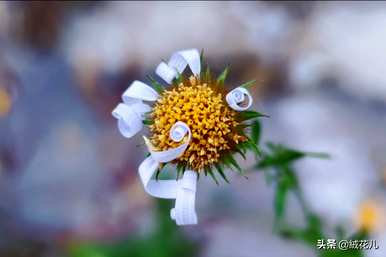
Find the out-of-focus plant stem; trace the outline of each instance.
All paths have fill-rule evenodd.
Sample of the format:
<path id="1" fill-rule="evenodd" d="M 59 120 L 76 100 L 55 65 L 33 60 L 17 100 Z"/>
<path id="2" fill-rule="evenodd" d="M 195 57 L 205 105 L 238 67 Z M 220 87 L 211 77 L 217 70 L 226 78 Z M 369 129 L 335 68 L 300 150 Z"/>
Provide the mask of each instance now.
<path id="1" fill-rule="evenodd" d="M 274 232 L 284 238 L 300 242 L 313 249 L 318 257 L 362 257 L 364 254 L 362 249 L 356 249 L 340 250 L 337 244 L 335 249 L 318 249 L 317 245 L 317 241 L 321 239 L 325 240 L 329 238 L 336 239 L 336 243 L 340 239 L 355 240 L 367 239 L 368 235 L 365 231 L 359 231 L 355 233 L 350 237 L 345 238 L 345 232 L 342 225 L 338 223 L 335 235 L 326 235 L 323 217 L 312 211 L 305 199 L 297 178 L 296 172 L 293 168 L 293 163 L 303 158 L 308 157 L 328 159 L 330 155 L 322 153 L 317 153 L 305 152 L 293 149 L 280 144 L 268 143 L 267 150 L 261 150 L 261 155 L 254 168 L 264 172 L 267 182 L 275 185 L 275 192 L 274 205 L 275 215 Z M 286 219 L 286 207 L 289 193 L 293 194 L 301 207 L 302 212 L 305 220 L 303 227 L 291 225 Z"/>

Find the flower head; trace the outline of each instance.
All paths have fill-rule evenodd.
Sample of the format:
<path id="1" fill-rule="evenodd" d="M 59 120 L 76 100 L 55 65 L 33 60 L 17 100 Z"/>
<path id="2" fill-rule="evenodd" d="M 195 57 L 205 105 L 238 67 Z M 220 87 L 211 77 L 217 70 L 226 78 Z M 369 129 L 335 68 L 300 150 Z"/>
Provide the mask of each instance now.
<path id="1" fill-rule="evenodd" d="M 176 206 L 171 212 L 172 218 L 176 220 L 177 224 L 195 224 L 197 220 L 194 210 L 196 179 L 201 171 L 206 175 L 210 174 L 217 184 L 214 169 L 228 182 L 224 172 L 225 167 L 242 171 L 233 155 L 238 153 L 245 158 L 246 151 L 250 149 L 258 153 L 257 140 L 252 140 L 247 134 L 247 128 L 253 124 L 245 122 L 265 115 L 255 112 L 246 110 L 252 106 L 252 98 L 246 87 L 252 84 L 251 81 L 229 91 L 224 84 L 228 71 L 228 67 L 215 79 L 208 67 L 203 73 L 201 69 L 203 58 L 195 48 L 178 52 L 172 55 L 168 63 L 161 62 L 156 69 L 156 74 L 169 84 L 167 88 L 149 76 L 153 88 L 140 81 L 134 81 L 128 89 L 122 95 L 123 102 L 118 105 L 111 114 L 118 119 L 118 127 L 123 136 L 132 137 L 141 130 L 144 125 L 148 126 L 150 133 L 150 139 L 144 137 L 150 156 L 143 161 L 139 168 L 139 174 L 147 192 L 156 197 L 176 199 Z M 176 164 L 177 178 L 183 173 L 182 181 L 168 180 L 151 180 L 154 173 L 158 174 L 167 163 Z M 191 74 L 186 75 L 185 68 L 190 67 Z M 151 107 L 143 101 L 154 102 Z M 256 119 L 254 124 L 259 124 Z"/>
<path id="2" fill-rule="evenodd" d="M 176 121 L 182 121 L 188 125 L 192 133 L 192 137 L 188 147 L 182 155 L 173 162 L 179 163 L 185 167 L 189 167 L 199 172 L 206 168 L 210 168 L 211 165 L 218 163 L 222 154 L 230 152 L 237 144 L 246 140 L 246 137 L 241 135 L 236 129 L 240 124 L 236 119 L 236 112 L 229 107 L 225 100 L 223 87 L 219 87 L 216 83 L 210 80 L 201 79 L 195 76 L 190 76 L 189 78 L 174 84 L 172 88 L 168 90 L 164 90 L 154 106 L 153 110 L 150 114 L 150 118 L 154 121 L 149 127 L 152 133 L 151 140 L 152 144 L 160 151 L 178 146 L 178 143 L 170 139 L 169 134 L 170 129 Z"/>

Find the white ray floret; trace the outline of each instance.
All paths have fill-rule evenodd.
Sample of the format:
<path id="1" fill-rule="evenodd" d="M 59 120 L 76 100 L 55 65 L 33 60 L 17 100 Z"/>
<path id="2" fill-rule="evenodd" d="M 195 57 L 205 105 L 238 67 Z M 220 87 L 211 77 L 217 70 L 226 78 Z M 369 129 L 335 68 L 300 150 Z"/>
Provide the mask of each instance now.
<path id="1" fill-rule="evenodd" d="M 176 220 L 177 225 L 186 225 L 197 224 L 197 216 L 195 210 L 195 198 L 197 174 L 195 171 L 185 171 L 182 180 L 154 180 L 152 177 L 159 167 L 159 164 L 171 161 L 177 158 L 183 154 L 189 144 L 191 137 L 191 132 L 189 128 L 185 123 L 178 121 L 172 127 L 169 134 L 171 139 L 176 142 L 180 142 L 184 140 L 186 142 L 177 147 L 163 151 L 155 151 L 149 140 L 145 136 L 144 138 L 150 154 L 141 164 L 139 168 L 140 177 L 146 192 L 154 197 L 170 199 L 176 199 L 175 207 L 171 211 L 171 215 L 172 219 Z"/>
<path id="2" fill-rule="evenodd" d="M 156 70 L 156 74 L 169 84 L 171 83 L 178 73 L 181 74 L 185 69 L 188 65 L 193 74 L 197 76 L 201 73 L 201 66 L 200 55 L 197 49 L 188 49 L 190 50 L 185 50 L 174 53 L 171 57 L 168 63 L 162 62 L 157 66 Z"/>
<path id="3" fill-rule="evenodd" d="M 118 121 L 118 128 L 123 136 L 129 138 L 133 136 L 139 132 L 143 127 L 144 114 L 152 110 L 149 105 L 143 103 L 143 101 L 154 101 L 158 99 L 159 95 L 154 89 L 142 82 L 138 81 L 134 81 L 123 94 L 122 97 L 123 103 L 118 104 L 118 106 L 113 110 L 112 114 Z"/>
<path id="4" fill-rule="evenodd" d="M 253 99 L 251 95 L 248 90 L 242 87 L 238 87 L 230 91 L 226 96 L 226 100 L 229 106 L 233 109 L 237 111 L 244 111 L 248 109 L 252 104 L 253 103 Z"/>

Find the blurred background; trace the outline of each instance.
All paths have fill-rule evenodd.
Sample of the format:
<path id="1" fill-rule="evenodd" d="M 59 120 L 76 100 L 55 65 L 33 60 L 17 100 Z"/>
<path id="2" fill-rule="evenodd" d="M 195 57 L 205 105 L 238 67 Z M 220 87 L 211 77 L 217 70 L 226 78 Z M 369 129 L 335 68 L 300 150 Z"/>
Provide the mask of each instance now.
<path id="1" fill-rule="evenodd" d="M 137 167 L 145 155 L 140 136 L 127 140 L 120 135 L 110 112 L 120 100 L 120 95 L 134 79 L 144 80 L 146 74 L 152 74 L 161 59 L 168 59 L 173 51 L 190 48 L 203 49 L 210 64 L 217 72 L 230 63 L 231 69 L 229 85 L 235 86 L 249 80 L 258 79 L 253 91 L 256 109 L 271 116 L 263 121 L 263 140 L 283 143 L 302 150 L 327 152 L 333 157 L 329 160 L 310 159 L 299 162 L 296 167 L 307 202 L 326 219 L 326 227 L 340 223 L 353 232 L 360 226 L 367 226 L 380 246 L 379 250 L 366 251 L 367 256 L 386 256 L 385 195 L 386 175 L 386 2 L 380 2 L 165 2 L 1 2 L 0 6 L 0 256 L 57 257 L 171 257 L 176 256 L 257 257 L 315 256 L 313 251 L 299 244 L 281 239 L 272 233 L 273 214 L 272 205 L 273 191 L 259 172 L 250 172 L 248 180 L 230 173 L 231 183 L 216 186 L 211 179 L 200 179 L 197 198 L 198 226 L 177 228 L 169 218 L 170 201 L 154 200 L 144 192 L 137 175 Z M 294 223 L 299 222 L 299 207 L 290 201 L 288 216 Z M 255 159 L 251 156 L 243 165 L 250 168 Z"/>

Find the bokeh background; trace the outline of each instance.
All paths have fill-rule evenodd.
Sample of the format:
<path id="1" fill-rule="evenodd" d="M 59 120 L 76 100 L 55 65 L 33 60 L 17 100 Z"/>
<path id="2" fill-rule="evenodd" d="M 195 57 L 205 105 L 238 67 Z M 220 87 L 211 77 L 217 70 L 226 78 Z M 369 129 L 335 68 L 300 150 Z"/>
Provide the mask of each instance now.
<path id="1" fill-rule="evenodd" d="M 157 64 L 176 50 L 191 48 L 202 49 L 216 71 L 231 63 L 230 86 L 256 78 L 258 84 L 252 89 L 256 108 L 272 117 L 263 121 L 263 141 L 280 142 L 302 150 L 327 152 L 332 156 L 330 160 L 307 159 L 298 163 L 296 167 L 307 202 L 326 219 L 326 226 L 342 223 L 350 231 L 364 224 L 371 229 L 372 238 L 377 239 L 381 249 L 366 252 L 366 256 L 386 256 L 385 198 L 386 170 L 386 3 L 382 2 L 143 2 L 2 2 L 0 6 L 0 256 L 53 257 L 162 257 L 166 256 L 239 257 L 303 257 L 314 256 L 313 250 L 280 238 L 272 233 L 273 213 L 272 207 L 273 191 L 259 171 L 250 171 L 248 180 L 231 174 L 231 184 L 216 186 L 210 178 L 200 179 L 197 200 L 199 225 L 192 227 L 176 227 L 169 219 L 170 202 L 154 200 L 144 192 L 137 175 L 137 167 L 145 156 L 140 136 L 127 140 L 120 135 L 110 112 L 120 100 L 120 95 L 134 79 L 144 79 L 146 74 L 153 74 Z M 294 223 L 299 222 L 299 207 L 290 201 L 288 216 Z M 249 168 L 255 160 L 252 156 L 242 165 Z"/>

